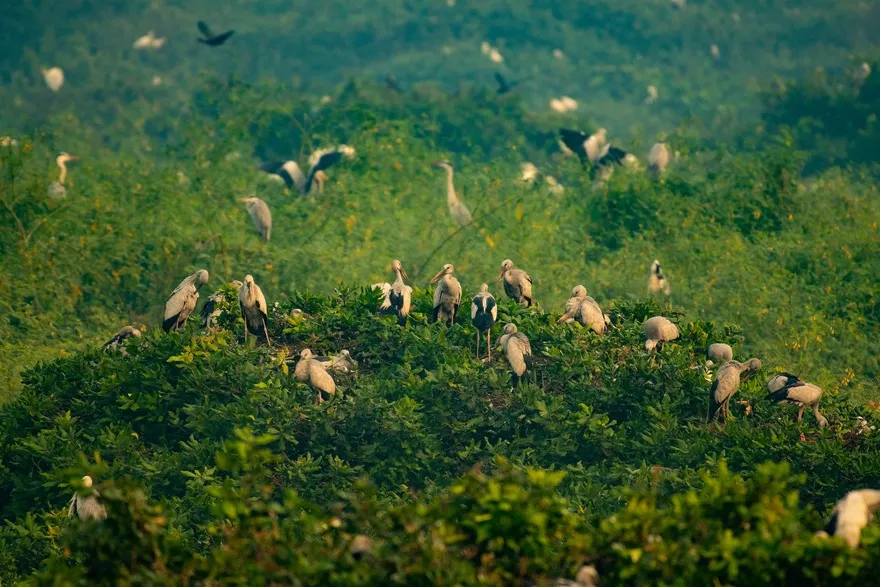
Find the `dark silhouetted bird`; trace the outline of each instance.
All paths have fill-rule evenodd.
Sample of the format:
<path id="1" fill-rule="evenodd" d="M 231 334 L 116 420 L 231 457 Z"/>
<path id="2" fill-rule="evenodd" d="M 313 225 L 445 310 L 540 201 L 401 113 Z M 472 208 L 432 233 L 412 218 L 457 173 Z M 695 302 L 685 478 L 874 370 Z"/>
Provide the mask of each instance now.
<path id="1" fill-rule="evenodd" d="M 199 21 L 197 24 L 199 30 L 204 37 L 198 39 L 199 42 L 210 46 L 218 46 L 223 44 L 234 34 L 234 30 L 229 30 L 223 33 L 216 35 L 212 32 L 209 26 L 203 21 Z"/>
<path id="2" fill-rule="evenodd" d="M 495 71 L 494 77 L 498 84 L 498 87 L 496 91 L 497 95 L 502 95 L 508 93 L 521 84 L 523 80 L 513 81 L 509 82 L 503 77 L 501 73 Z"/>

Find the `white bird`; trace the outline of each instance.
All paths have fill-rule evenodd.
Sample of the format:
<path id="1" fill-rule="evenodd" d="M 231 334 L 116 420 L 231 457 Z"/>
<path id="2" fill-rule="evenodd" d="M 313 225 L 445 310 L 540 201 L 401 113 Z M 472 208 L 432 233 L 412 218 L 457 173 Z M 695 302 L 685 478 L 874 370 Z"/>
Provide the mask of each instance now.
<path id="1" fill-rule="evenodd" d="M 226 297 L 225 287 L 210 296 L 202 308 L 200 315 L 202 320 L 201 323 L 202 328 L 211 328 L 217 319 L 223 314 L 224 308 L 230 301 Z M 242 287 L 242 282 L 238 280 L 233 280 L 229 285 L 237 291 Z"/>
<path id="2" fill-rule="evenodd" d="M 316 392 L 315 405 L 322 403 L 324 399 L 323 395 L 334 396 L 336 392 L 336 385 L 333 379 L 322 364 L 318 361 L 314 359 L 314 356 L 310 349 L 303 349 L 300 356 L 301 357 L 294 370 L 294 376 L 296 380 L 307 384 Z"/>
<path id="3" fill-rule="evenodd" d="M 871 520 L 874 514 L 880 507 L 880 490 L 864 489 L 849 492 L 835 506 L 825 526 L 825 530 L 828 534 L 842 538 L 850 547 L 855 548 L 859 545 L 862 530 Z"/>
<path id="4" fill-rule="evenodd" d="M 713 343 L 708 347 L 706 355 L 706 367 L 710 367 L 716 363 L 722 363 L 733 360 L 733 350 L 731 346 L 724 343 Z"/>
<path id="5" fill-rule="evenodd" d="M 0 139 L 0 147 L 14 147 L 18 145 L 17 140 L 9 136 L 2 136 Z"/>
<path id="6" fill-rule="evenodd" d="M 568 96 L 563 96 L 559 99 L 566 111 L 575 111 L 578 107 L 578 102 L 572 98 Z"/>
<path id="7" fill-rule="evenodd" d="M 455 191 L 453 177 L 454 179 L 454 169 L 451 163 L 447 160 L 435 162 L 435 166 L 446 170 L 447 174 L 447 203 L 451 217 L 458 225 L 463 227 L 471 224 L 472 220 L 471 214 L 467 207 L 458 197 Z"/>
<path id="8" fill-rule="evenodd" d="M 565 55 L 563 51 L 557 48 L 553 50 L 552 54 L 555 59 L 561 60 L 565 58 Z"/>
<path id="9" fill-rule="evenodd" d="M 323 183 L 327 177 L 324 171 L 339 162 L 345 157 L 353 157 L 355 152 L 353 148 L 347 145 L 341 145 L 333 149 L 319 149 L 310 156 L 308 173 L 304 174 L 297 162 L 293 160 L 283 161 L 274 161 L 262 164 L 260 168 L 263 172 L 267 173 L 269 178 L 279 182 L 283 182 L 288 189 L 294 189 L 305 195 L 310 194 L 315 183 L 319 186 L 319 191 L 323 191 Z"/>
<path id="10" fill-rule="evenodd" d="M 533 306 L 532 285 L 532 278 L 523 270 L 514 268 L 513 262 L 509 258 L 502 262 L 498 281 L 502 281 L 506 295 L 517 302 L 529 307 Z"/>
<path id="11" fill-rule="evenodd" d="M 600 128 L 593 134 L 589 136 L 583 144 L 584 151 L 589 161 L 594 164 L 597 163 L 602 156 L 604 151 L 606 151 L 607 132 L 605 128 Z"/>
<path id="12" fill-rule="evenodd" d="M 186 278 L 176 287 L 167 299 L 164 312 L 163 327 L 164 331 L 176 330 L 185 325 L 188 318 L 195 308 L 199 297 L 198 289 L 209 280 L 209 273 L 205 270 L 199 270 Z"/>
<path id="13" fill-rule="evenodd" d="M 503 63 L 504 59 L 500 52 L 495 48 L 491 48 L 488 55 L 492 62 L 498 64 Z"/>
<path id="14" fill-rule="evenodd" d="M 554 177 L 547 175 L 544 176 L 545 183 L 548 187 L 548 193 L 552 194 L 557 195 L 564 193 L 564 187 L 558 183 L 558 182 Z"/>
<path id="15" fill-rule="evenodd" d="M 657 101 L 659 94 L 657 88 L 650 84 L 647 88 L 647 92 L 648 96 L 646 98 L 644 102 L 649 105 L 653 104 Z"/>
<path id="16" fill-rule="evenodd" d="M 101 520 L 106 519 L 107 515 L 105 507 L 98 501 L 99 493 L 93 486 L 93 479 L 89 476 L 82 477 L 82 486 L 86 491 L 79 490 L 75 492 L 69 503 L 68 512 L 68 517 L 78 516 L 80 520 L 86 521 L 91 519 L 96 520 Z"/>
<path id="17" fill-rule="evenodd" d="M 821 388 L 813 384 L 799 381 L 788 384 L 770 394 L 770 399 L 775 403 L 786 402 L 798 405 L 799 409 L 796 417 L 796 421 L 801 422 L 805 407 L 810 406 L 816 418 L 819 428 L 824 428 L 828 426 L 828 421 L 819 411 L 819 401 L 823 392 Z"/>
<path id="18" fill-rule="evenodd" d="M 539 175 L 539 171 L 537 167 L 533 163 L 529 162 L 525 162 L 520 164 L 521 173 L 519 181 L 531 184 L 537 179 Z"/>
<path id="19" fill-rule="evenodd" d="M 154 31 L 150 30 L 144 35 L 135 40 L 132 47 L 137 50 L 150 48 L 155 49 L 159 49 L 165 45 L 165 37 L 156 37 Z"/>
<path id="20" fill-rule="evenodd" d="M 655 259 L 651 265 L 648 286 L 648 290 L 650 294 L 664 293 L 666 295 L 670 295 L 671 290 L 670 285 L 662 269 L 659 261 Z"/>
<path id="21" fill-rule="evenodd" d="M 331 357 L 312 357 L 316 360 L 329 371 L 337 371 L 343 373 L 349 373 L 357 370 L 358 364 L 351 356 L 350 351 L 344 349 L 338 354 Z"/>
<path id="22" fill-rule="evenodd" d="M 557 323 L 567 323 L 576 321 L 583 325 L 587 326 L 597 334 L 604 334 L 610 319 L 604 314 L 597 302 L 591 297 L 587 295 L 587 289 L 582 285 L 578 285 L 573 288 L 570 297 L 566 304 L 565 312 L 557 321 Z"/>
<path id="23" fill-rule="evenodd" d="M 731 360 L 719 367 L 710 390 L 709 407 L 707 421 L 711 422 L 714 417 L 719 416 L 726 423 L 730 413 L 729 402 L 739 388 L 740 383 L 762 368 L 761 360 L 753 358 L 744 363 Z"/>
<path id="24" fill-rule="evenodd" d="M 477 356 L 479 360 L 479 349 L 481 334 L 485 332 L 487 337 L 487 341 L 488 355 L 487 360 L 491 361 L 491 331 L 497 319 L 497 305 L 495 299 L 490 292 L 487 283 L 480 284 L 480 292 L 472 299 L 471 314 L 472 323 L 477 330 L 476 342 Z"/>
<path id="25" fill-rule="evenodd" d="M 102 349 L 106 351 L 116 351 L 120 344 L 124 343 L 128 338 L 135 337 L 139 337 L 143 334 L 137 329 L 129 325 L 121 328 L 117 334 L 103 345 Z M 127 353 L 123 347 L 121 351 L 122 356 L 127 356 Z"/>
<path id="26" fill-rule="evenodd" d="M 80 159 L 79 157 L 63 152 L 56 157 L 56 164 L 59 169 L 59 179 L 50 183 L 47 192 L 48 196 L 53 199 L 60 199 L 66 196 L 66 189 L 65 184 L 68 172 L 67 163 Z"/>
<path id="27" fill-rule="evenodd" d="M 661 142 L 658 142 L 652 146 L 648 156 L 648 165 L 649 169 L 656 178 L 664 172 L 670 161 L 670 154 L 667 145 Z"/>
<path id="28" fill-rule="evenodd" d="M 453 324 L 461 301 L 462 292 L 462 288 L 459 281 L 452 274 L 455 268 L 450 264 L 445 264 L 441 270 L 431 279 L 430 283 L 437 283 L 434 294 L 433 301 L 433 305 L 432 322 L 439 320 L 450 326 Z"/>
<path id="29" fill-rule="evenodd" d="M 662 316 L 655 316 L 646 320 L 642 325 L 643 333 L 646 338 L 645 347 L 648 352 L 652 352 L 660 343 L 672 341 L 679 337 L 679 330 L 677 326 L 667 318 Z"/>
<path id="30" fill-rule="evenodd" d="M 499 338 L 498 344 L 505 352 L 509 364 L 514 375 L 513 380 L 514 385 L 517 385 L 520 380 L 531 365 L 532 353 L 528 338 L 522 333 L 518 332 L 516 325 L 512 323 L 507 323 L 505 327 L 503 335 Z"/>
<path id="31" fill-rule="evenodd" d="M 238 292 L 239 303 L 241 311 L 245 324 L 245 341 L 247 341 L 249 332 L 255 335 L 264 334 L 267 340 L 267 344 L 271 345 L 267 327 L 267 303 L 261 288 L 255 283 L 252 275 L 247 275 Z"/>
<path id="32" fill-rule="evenodd" d="M 245 204 L 248 212 L 255 227 L 260 234 L 264 242 L 268 242 L 270 240 L 272 225 L 272 219 L 270 210 L 267 204 L 261 199 L 254 196 L 250 196 L 239 199 L 239 201 Z"/>
<path id="33" fill-rule="evenodd" d="M 404 283 L 408 277 L 400 261 L 396 259 L 392 261 L 391 267 L 396 276 L 396 278 L 393 284 L 379 284 L 385 293 L 384 298 L 379 310 L 386 313 L 393 313 L 398 317 L 398 321 L 401 326 L 405 324 L 411 309 L 412 288 Z M 383 286 L 388 285 L 387 289 Z"/>
<path id="34" fill-rule="evenodd" d="M 63 70 L 59 67 L 52 67 L 47 69 L 45 67 L 42 71 L 46 85 L 54 92 L 58 92 L 65 82 Z"/>
<path id="35" fill-rule="evenodd" d="M 551 109 L 552 110 L 558 113 L 567 113 L 568 109 L 564 103 L 558 98 L 554 98 L 549 100 L 548 104 Z"/>

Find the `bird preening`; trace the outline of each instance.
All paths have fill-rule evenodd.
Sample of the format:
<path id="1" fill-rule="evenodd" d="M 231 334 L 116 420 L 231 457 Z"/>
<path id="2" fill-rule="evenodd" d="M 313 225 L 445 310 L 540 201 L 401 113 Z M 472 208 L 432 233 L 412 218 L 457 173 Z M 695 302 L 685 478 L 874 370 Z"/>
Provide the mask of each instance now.
<path id="1" fill-rule="evenodd" d="M 374 284 L 372 288 L 379 289 L 383 292 L 383 298 L 379 308 L 380 312 L 393 314 L 397 316 L 398 321 L 401 326 L 405 325 L 411 308 L 412 287 L 406 285 L 405 281 L 408 277 L 400 261 L 396 259 L 392 261 L 391 268 L 395 275 L 395 280 L 392 284 L 384 283 Z"/>
<path id="2" fill-rule="evenodd" d="M 244 337 L 247 342 L 248 333 L 256 335 L 264 335 L 268 344 L 271 345 L 267 326 L 268 310 L 265 297 L 261 289 L 255 282 L 251 275 L 247 275 L 239 289 L 238 296 L 241 312 L 244 322 Z"/>
<path id="3" fill-rule="evenodd" d="M 504 351 L 513 375 L 513 382 L 516 387 L 531 366 L 532 360 L 532 352 L 529 340 L 523 333 L 519 332 L 516 325 L 512 323 L 505 324 L 503 335 L 498 339 L 498 344 Z"/>
<path id="4" fill-rule="evenodd" d="M 730 414 L 730 401 L 734 394 L 739 390 L 740 384 L 762 368 L 762 362 L 755 357 L 743 363 L 732 360 L 720 366 L 710 389 L 709 408 L 707 421 L 710 422 L 717 417 L 726 424 Z"/>
<path id="5" fill-rule="evenodd" d="M 195 309 L 199 296 L 199 290 L 210 278 L 207 270 L 199 270 L 183 280 L 172 292 L 166 302 L 163 321 L 163 330 L 167 332 L 173 330 L 177 331 L 180 327 L 185 326 L 186 322 L 190 315 Z"/>
<path id="6" fill-rule="evenodd" d="M 561 323 L 577 322 L 585 326 L 587 326 L 597 334 L 604 334 L 610 321 L 596 301 L 592 297 L 588 296 L 586 288 L 582 285 L 578 285 L 572 289 L 572 293 L 566 305 L 564 314 L 556 322 Z"/>

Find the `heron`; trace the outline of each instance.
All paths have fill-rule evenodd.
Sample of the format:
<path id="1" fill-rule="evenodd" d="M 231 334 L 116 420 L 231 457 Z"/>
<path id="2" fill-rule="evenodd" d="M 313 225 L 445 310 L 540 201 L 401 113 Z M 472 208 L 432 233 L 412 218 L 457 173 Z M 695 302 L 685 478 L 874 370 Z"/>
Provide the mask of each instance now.
<path id="1" fill-rule="evenodd" d="M 66 196 L 66 189 L 65 184 L 68 172 L 67 163 L 78 160 L 79 156 L 71 155 L 63 151 L 56 158 L 56 164 L 60 171 L 58 180 L 50 183 L 47 192 L 50 198 L 56 199 L 60 199 Z"/>
<path id="2" fill-rule="evenodd" d="M 327 371 L 337 371 L 343 373 L 348 373 L 356 371 L 358 367 L 358 363 L 352 357 L 349 351 L 344 349 L 339 353 L 331 357 L 327 357 L 321 356 L 313 358 L 323 365 Z"/>
<path id="3" fill-rule="evenodd" d="M 503 334 L 499 339 L 498 344 L 505 352 L 509 364 L 514 375 L 513 380 L 514 385 L 517 385 L 531 365 L 532 359 L 532 352 L 528 338 L 522 333 L 518 331 L 517 326 L 512 323 L 506 323 Z"/>
<path id="4" fill-rule="evenodd" d="M 880 507 L 880 490 L 862 489 L 849 492 L 835 505 L 825 527 L 827 534 L 840 537 L 852 548 L 858 547 L 862 530 L 871 520 L 874 514 Z"/>
<path id="5" fill-rule="evenodd" d="M 570 297 L 566 304 L 565 312 L 557 321 L 557 323 L 568 323 L 576 321 L 583 325 L 588 327 L 597 334 L 604 334 L 610 319 L 605 315 L 596 301 L 592 297 L 588 296 L 586 288 L 582 285 L 578 285 L 573 288 Z"/>
<path id="6" fill-rule="evenodd" d="M 650 354 L 660 344 L 674 340 L 679 337 L 679 329 L 672 321 L 665 317 L 661 316 L 655 316 L 648 319 L 643 323 L 642 327 L 645 338 L 646 336 L 645 348 Z"/>
<path id="7" fill-rule="evenodd" d="M 472 299 L 471 314 L 472 323 L 477 330 L 476 343 L 476 351 L 478 361 L 480 356 L 479 350 L 481 334 L 485 333 L 487 337 L 487 344 L 488 352 L 487 361 L 491 361 L 491 331 L 497 319 L 497 305 L 495 299 L 489 291 L 489 286 L 485 283 L 481 283 L 479 293 Z"/>
<path id="8" fill-rule="evenodd" d="M 48 68 L 43 68 L 42 72 L 45 82 L 51 91 L 55 92 L 59 92 L 65 81 L 64 72 L 60 67 L 52 67 Z"/>
<path id="9" fill-rule="evenodd" d="M 197 26 L 202 36 L 198 41 L 199 42 L 209 46 L 219 46 L 223 44 L 234 34 L 234 30 L 229 30 L 219 34 L 214 34 L 208 25 L 203 21 L 198 21 Z"/>
<path id="10" fill-rule="evenodd" d="M 68 510 L 68 517 L 78 516 L 81 521 L 94 520 L 101 520 L 106 519 L 107 515 L 106 508 L 97 500 L 100 496 L 99 492 L 93 488 L 93 481 L 91 477 L 87 475 L 82 478 L 82 488 L 86 491 L 78 490 L 75 492 L 70 500 Z"/>
<path id="11" fill-rule="evenodd" d="M 201 311 L 201 324 L 202 328 L 211 328 L 217 319 L 222 315 L 227 302 L 228 302 L 224 288 L 221 288 L 208 298 Z M 240 280 L 233 280 L 230 284 L 237 292 L 243 284 Z"/>
<path id="12" fill-rule="evenodd" d="M 198 290 L 209 280 L 209 272 L 203 269 L 197 271 L 183 280 L 172 292 L 166 302 L 163 323 L 163 329 L 166 333 L 173 329 L 177 331 L 181 326 L 185 326 L 188 318 L 195 308 L 199 297 Z"/>
<path id="13" fill-rule="evenodd" d="M 245 341 L 247 341 L 249 332 L 255 335 L 264 334 L 266 338 L 267 344 L 271 345 L 267 327 L 267 303 L 261 288 L 255 283 L 252 275 L 247 275 L 244 280 L 243 284 L 239 287 L 238 294 L 239 302 L 241 313 L 245 323 L 244 331 Z"/>
<path id="14" fill-rule="evenodd" d="M 431 279 L 430 283 L 437 283 L 434 294 L 433 301 L 433 305 L 432 322 L 436 322 L 438 319 L 445 323 L 448 327 L 455 323 L 454 322 L 461 299 L 462 293 L 462 288 L 459 281 L 452 275 L 454 268 L 452 264 L 445 264 L 441 270 Z"/>
<path id="15" fill-rule="evenodd" d="M 532 289 L 532 279 L 525 271 L 515 268 L 513 263 L 509 258 L 502 262 L 498 281 L 502 281 L 506 295 L 517 302 L 529 307 L 533 306 Z"/>
<path id="16" fill-rule="evenodd" d="M 309 162 L 308 173 L 304 174 L 298 163 L 294 160 L 282 161 L 272 161 L 260 165 L 260 169 L 267 174 L 269 178 L 275 181 L 283 182 L 288 189 L 295 190 L 306 196 L 312 192 L 312 186 L 317 185 L 319 192 L 323 190 L 323 185 L 327 178 L 325 170 L 336 164 L 344 158 L 352 158 L 355 153 L 353 148 L 347 145 L 340 145 L 333 149 L 319 149 L 310 156 Z"/>
<path id="17" fill-rule="evenodd" d="M 658 142 L 652 146 L 649 152 L 648 159 L 648 166 L 650 171 L 654 177 L 658 177 L 664 172 L 670 161 L 670 153 L 666 143 Z"/>
<path id="18" fill-rule="evenodd" d="M 797 383 L 800 381 L 799 377 L 793 374 L 786 372 L 776 373 L 768 382 L 766 386 L 769 393 L 771 394 L 776 392 L 789 385 Z"/>
<path id="19" fill-rule="evenodd" d="M 740 384 L 762 368 L 762 362 L 756 358 L 752 358 L 744 363 L 733 360 L 726 362 L 718 369 L 710 390 L 709 407 L 707 421 L 711 422 L 716 416 L 723 420 L 725 424 L 730 414 L 729 402 L 738 389 Z"/>
<path id="20" fill-rule="evenodd" d="M 648 285 L 648 292 L 653 295 L 661 292 L 666 295 L 670 295 L 671 289 L 670 285 L 661 267 L 659 260 L 655 259 L 651 264 Z"/>
<path id="21" fill-rule="evenodd" d="M 400 261 L 396 259 L 391 264 L 392 271 L 395 273 L 396 278 L 393 284 L 380 284 L 385 294 L 384 299 L 380 307 L 380 311 L 387 313 L 391 313 L 396 315 L 401 326 L 405 325 L 411 308 L 412 287 L 406 285 L 405 281 L 408 277 Z M 387 290 L 383 287 L 388 285 Z"/>
<path id="22" fill-rule="evenodd" d="M 128 339 L 134 337 L 141 337 L 142 333 L 137 329 L 129 325 L 121 328 L 117 334 L 103 345 L 102 349 L 106 351 L 116 351 L 122 343 L 123 343 Z M 120 352 L 124 356 L 128 356 L 126 351 L 123 347 Z"/>
<path id="23" fill-rule="evenodd" d="M 819 401 L 823 392 L 821 388 L 813 384 L 801 381 L 797 381 L 788 384 L 774 392 L 770 393 L 770 399 L 775 403 L 785 402 L 792 403 L 799 406 L 796 418 L 797 422 L 801 422 L 804 410 L 807 406 L 811 407 L 820 429 L 828 426 L 828 420 L 819 412 Z"/>
<path id="24" fill-rule="evenodd" d="M 336 392 L 336 385 L 333 379 L 322 364 L 314 358 L 314 356 L 310 349 L 306 348 L 301 351 L 300 358 L 294 370 L 294 376 L 296 380 L 308 384 L 316 393 L 315 402 L 316 406 L 324 401 L 323 395 L 334 396 Z"/>
<path id="25" fill-rule="evenodd" d="M 716 363 L 722 363 L 733 360 L 733 350 L 730 345 L 723 343 L 714 343 L 708 346 L 706 354 L 706 367 L 710 367 Z"/>
<path id="26" fill-rule="evenodd" d="M 455 191 L 453 179 L 454 175 L 454 169 L 452 164 L 447 160 L 442 160 L 433 164 L 437 167 L 445 169 L 447 173 L 447 203 L 451 217 L 458 225 L 463 227 L 471 224 L 472 220 L 471 214 L 467 207 L 458 197 Z"/>
<path id="27" fill-rule="evenodd" d="M 255 227 L 260 234 L 264 242 L 268 242 L 270 240 L 272 224 L 271 212 L 267 204 L 261 199 L 254 196 L 250 196 L 239 199 L 239 201 L 245 204 L 248 212 Z"/>

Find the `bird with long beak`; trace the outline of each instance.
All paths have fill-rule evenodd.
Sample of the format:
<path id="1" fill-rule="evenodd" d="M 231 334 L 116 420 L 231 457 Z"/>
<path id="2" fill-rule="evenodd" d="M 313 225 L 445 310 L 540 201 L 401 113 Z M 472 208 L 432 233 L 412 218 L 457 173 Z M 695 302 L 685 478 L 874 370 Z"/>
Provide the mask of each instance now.
<path id="1" fill-rule="evenodd" d="M 261 288 L 255 283 L 252 275 L 247 275 L 242 285 L 239 289 L 238 295 L 242 314 L 245 324 L 245 342 L 248 337 L 248 332 L 256 335 L 264 334 L 269 345 L 271 344 L 266 323 L 267 321 L 267 303 Z"/>
<path id="2" fill-rule="evenodd" d="M 503 282 L 504 289 L 507 296 L 519 303 L 529 307 L 533 304 L 532 291 L 532 279 L 525 271 L 515 268 L 513 263 L 509 258 L 502 262 L 498 280 Z"/>
<path id="3" fill-rule="evenodd" d="M 438 283 L 434 292 L 432 322 L 436 321 L 440 319 L 449 326 L 453 324 L 460 304 L 462 293 L 462 288 L 459 281 L 452 274 L 455 268 L 450 264 L 445 264 L 441 270 L 432 278 L 430 283 Z"/>
<path id="4" fill-rule="evenodd" d="M 407 274 L 400 261 L 396 259 L 392 261 L 391 267 L 396 276 L 396 278 L 393 284 L 380 284 L 384 294 L 384 298 L 380 308 L 380 312 L 397 315 L 400 326 L 405 325 L 411 308 L 411 304 L 412 288 L 404 283 L 408 278 Z M 388 285 L 388 288 L 382 287 L 384 285 Z"/>

